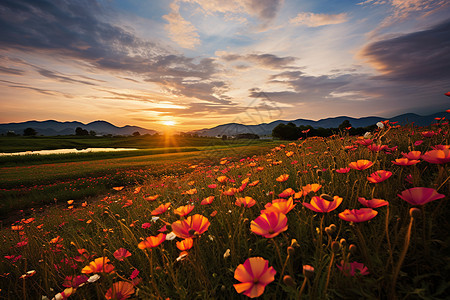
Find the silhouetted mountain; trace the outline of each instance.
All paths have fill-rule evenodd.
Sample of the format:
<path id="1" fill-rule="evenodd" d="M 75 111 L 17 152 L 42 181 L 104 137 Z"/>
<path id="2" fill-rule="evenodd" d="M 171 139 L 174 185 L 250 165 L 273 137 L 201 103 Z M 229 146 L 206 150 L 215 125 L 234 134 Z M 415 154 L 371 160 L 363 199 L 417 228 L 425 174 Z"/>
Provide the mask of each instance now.
<path id="1" fill-rule="evenodd" d="M 72 122 L 60 122 L 52 120 L 46 121 L 30 121 L 18 123 L 14 123 L 0 124 L 0 134 L 5 134 L 10 131 L 11 131 L 17 134 L 23 134 L 24 129 L 29 127 L 35 129 L 39 135 L 49 136 L 62 135 L 74 135 L 76 127 L 80 127 L 88 131 L 95 131 L 97 135 L 105 135 L 109 134 L 116 135 L 131 135 L 137 131 L 141 134 L 154 134 L 156 131 L 134 126 L 127 125 L 123 127 L 118 127 L 105 121 L 96 121 L 86 124 L 74 121 Z"/>
<path id="2" fill-rule="evenodd" d="M 290 120 L 279 120 L 268 123 L 264 123 L 256 125 L 246 125 L 235 123 L 224 124 L 211 128 L 198 130 L 191 132 L 203 136 L 223 136 L 221 135 L 234 136 L 243 133 L 252 133 L 260 136 L 271 135 L 274 128 L 281 123 L 287 124 L 287 123 L 291 122 L 298 126 L 307 126 L 309 125 L 315 128 L 337 128 L 343 121 L 348 120 L 353 127 L 366 127 L 388 119 L 388 118 L 377 117 L 373 116 L 360 118 L 355 118 L 343 116 L 338 117 L 328 118 L 316 121 L 304 119 Z M 422 116 L 412 113 L 403 114 L 389 119 L 392 122 L 398 122 L 398 124 L 403 125 L 414 123 L 417 126 L 427 126 L 435 122 L 434 118 L 449 115 L 445 112 L 440 112 L 432 115 Z"/>

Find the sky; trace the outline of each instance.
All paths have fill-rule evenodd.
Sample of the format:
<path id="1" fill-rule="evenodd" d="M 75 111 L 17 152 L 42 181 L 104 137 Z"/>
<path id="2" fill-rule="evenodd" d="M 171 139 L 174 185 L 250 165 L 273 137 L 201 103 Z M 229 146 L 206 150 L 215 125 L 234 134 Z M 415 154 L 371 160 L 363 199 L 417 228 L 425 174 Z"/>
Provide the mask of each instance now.
<path id="1" fill-rule="evenodd" d="M 425 115 L 450 109 L 450 98 L 444 95 L 450 88 L 450 2 L 445 0 L 206 0 L 1 0 L 0 8 L 0 123 L 21 122 L 31 120 L 79 121 L 86 123 L 103 119 L 118 126 L 134 125 L 157 130 L 169 126 L 181 132 L 205 128 L 227 123 L 256 124 L 277 120 L 318 119 L 340 116 L 361 117 L 369 116 L 390 117 L 409 112 Z"/>

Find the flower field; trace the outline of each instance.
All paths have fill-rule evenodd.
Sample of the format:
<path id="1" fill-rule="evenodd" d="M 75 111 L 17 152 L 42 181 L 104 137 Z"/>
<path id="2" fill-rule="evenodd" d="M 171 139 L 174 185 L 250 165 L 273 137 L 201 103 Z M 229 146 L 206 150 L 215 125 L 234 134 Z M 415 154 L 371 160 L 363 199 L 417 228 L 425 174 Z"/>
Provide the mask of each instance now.
<path id="1" fill-rule="evenodd" d="M 311 138 L 278 145 L 263 155 L 247 155 L 243 152 L 223 157 L 213 164 L 209 160 L 183 161 L 188 172 L 169 172 L 180 167 L 180 163 L 165 164 L 164 172 L 108 189 L 109 194 L 99 200 L 89 202 L 68 200 L 63 207 L 49 207 L 45 212 L 22 218 L 2 229 L 0 276 L 0 297 L 6 299 L 212 299 L 239 299 L 259 297 L 266 299 L 444 299 L 450 292 L 448 277 L 450 266 L 449 209 L 450 179 L 450 140 L 448 123 L 437 124 L 431 128 L 402 127 L 386 122 L 369 136 L 353 137 L 344 134 L 327 138 Z M 99 178 L 93 185 L 103 184 Z"/>

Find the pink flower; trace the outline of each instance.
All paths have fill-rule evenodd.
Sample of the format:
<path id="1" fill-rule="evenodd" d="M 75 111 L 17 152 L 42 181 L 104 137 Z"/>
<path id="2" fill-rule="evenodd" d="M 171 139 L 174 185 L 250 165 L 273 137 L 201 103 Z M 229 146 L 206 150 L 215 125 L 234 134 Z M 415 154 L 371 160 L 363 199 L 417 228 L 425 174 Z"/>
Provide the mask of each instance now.
<path id="1" fill-rule="evenodd" d="M 378 213 L 378 212 L 370 208 L 364 208 L 360 209 L 355 209 L 349 210 L 347 209 L 343 212 L 339 214 L 339 218 L 340 218 L 346 221 L 351 222 L 357 223 L 367 221 L 375 217 Z"/>
<path id="2" fill-rule="evenodd" d="M 124 248 L 120 248 L 116 250 L 113 255 L 117 260 L 122 261 L 124 260 L 124 258 L 131 256 L 131 253 L 127 250 Z"/>
<path id="3" fill-rule="evenodd" d="M 383 170 L 378 170 L 367 177 L 367 180 L 372 183 L 379 183 L 386 180 L 387 179 L 392 176 L 392 172 Z"/>
<path id="4" fill-rule="evenodd" d="M 344 174 L 342 173 L 347 173 L 352 169 L 349 167 L 345 167 L 347 168 L 342 168 L 336 169 L 336 172 L 339 173 Z"/>
<path id="5" fill-rule="evenodd" d="M 437 193 L 436 189 L 431 188 L 419 187 L 414 187 L 416 188 L 411 188 L 404 191 L 400 194 L 398 194 L 398 196 L 409 203 L 413 205 L 423 205 L 429 202 L 440 199 L 445 197 L 445 195 Z"/>
<path id="6" fill-rule="evenodd" d="M 368 268 L 362 263 L 354 262 L 348 263 L 344 263 L 344 261 L 341 261 L 341 264 L 336 266 L 343 272 L 343 274 L 346 276 L 366 275 L 370 274 L 369 273 Z"/>
<path id="7" fill-rule="evenodd" d="M 247 259 L 244 263 L 239 265 L 236 269 L 234 274 L 234 278 L 241 282 L 233 285 L 238 293 L 242 293 L 247 296 L 252 298 L 258 297 L 264 293 L 265 287 L 275 279 L 276 270 L 272 267 L 268 267 L 268 261 L 260 257 L 252 257 Z"/>
<path id="8" fill-rule="evenodd" d="M 389 202 L 386 201 L 381 199 L 377 199 L 367 200 L 363 197 L 359 197 L 358 200 L 361 204 L 369 208 L 376 208 L 389 205 Z"/>

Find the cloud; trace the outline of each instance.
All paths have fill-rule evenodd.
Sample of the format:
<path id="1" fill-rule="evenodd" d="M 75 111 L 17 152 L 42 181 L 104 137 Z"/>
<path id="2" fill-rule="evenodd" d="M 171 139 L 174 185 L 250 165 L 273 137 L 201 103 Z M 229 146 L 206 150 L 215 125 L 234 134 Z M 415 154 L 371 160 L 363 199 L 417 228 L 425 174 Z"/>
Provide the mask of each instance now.
<path id="1" fill-rule="evenodd" d="M 276 16 L 284 1 L 282 0 L 181 0 L 181 1 L 190 3 L 194 3 L 198 4 L 205 13 L 229 13 L 240 14 L 245 13 L 256 17 L 262 21 L 266 22 L 272 20 Z"/>
<path id="2" fill-rule="evenodd" d="M 0 66 L 0 73 L 2 73 L 14 75 L 22 75 L 26 72 L 25 71 L 18 69 L 6 67 Z"/>
<path id="3" fill-rule="evenodd" d="M 341 24 L 348 21 L 346 13 L 334 14 L 317 14 L 308 12 L 306 13 L 300 13 L 295 17 L 289 20 L 290 23 L 296 25 L 305 25 L 309 27 L 317 27 L 327 25 Z"/>
<path id="4" fill-rule="evenodd" d="M 273 54 L 252 54 L 242 55 L 238 54 L 228 53 L 224 51 L 219 51 L 215 54 L 227 62 L 238 61 L 251 62 L 260 66 L 271 69 L 278 69 L 289 68 L 289 65 L 295 62 L 298 59 L 290 56 L 286 57 L 280 57 Z"/>
<path id="5" fill-rule="evenodd" d="M 83 80 L 77 80 L 65 75 L 61 74 L 61 73 L 41 68 L 38 68 L 38 73 L 43 76 L 49 78 L 57 80 L 63 82 L 68 83 L 72 83 L 88 85 L 93 86 L 98 85 L 91 82 Z M 82 77 L 86 78 L 85 76 Z"/>
<path id="6" fill-rule="evenodd" d="M 168 32 L 171 39 L 179 45 L 184 48 L 193 49 L 201 43 L 196 28 L 188 21 L 182 17 L 179 11 L 179 5 L 175 2 L 170 5 L 171 11 L 168 15 L 164 15 L 163 18 L 170 23 L 166 24 L 165 28 Z"/>
<path id="7" fill-rule="evenodd" d="M 418 81 L 429 82 L 437 80 L 446 80 L 450 79 L 450 19 L 429 29 L 375 42 L 364 47 L 360 53 L 359 56 L 366 60 L 382 74 L 377 77 L 388 80 L 403 81 Z"/>
<path id="8" fill-rule="evenodd" d="M 133 75 L 142 78 L 146 81 L 158 84 L 164 91 L 209 102 L 220 103 L 224 105 L 232 103 L 224 94 L 226 83 L 213 78 L 220 68 L 214 59 L 206 58 L 200 59 L 187 57 L 181 54 L 175 54 L 171 51 L 154 42 L 141 39 L 128 29 L 114 25 L 102 19 L 104 15 L 112 14 L 107 7 L 101 6 L 97 1 L 83 0 L 65 0 L 57 1 L 43 0 L 39 1 L 31 0 L 6 0 L 0 2 L 0 49 L 6 55 L 20 51 L 72 62 L 78 67 L 83 67 L 98 72 L 102 71 L 119 75 Z M 41 75 L 61 81 L 94 85 L 91 81 L 74 79 L 59 73 L 42 68 L 39 71 Z M 186 84 L 185 80 L 192 77 L 198 78 L 195 83 Z"/>
<path id="9" fill-rule="evenodd" d="M 6 83 L 8 87 L 22 89 L 26 89 L 31 90 L 44 95 L 57 96 L 63 96 L 67 98 L 75 98 L 72 95 L 53 90 L 43 89 L 34 87 L 21 83 L 14 82 L 5 80 L 0 80 L 0 82 L 5 83 Z"/>

